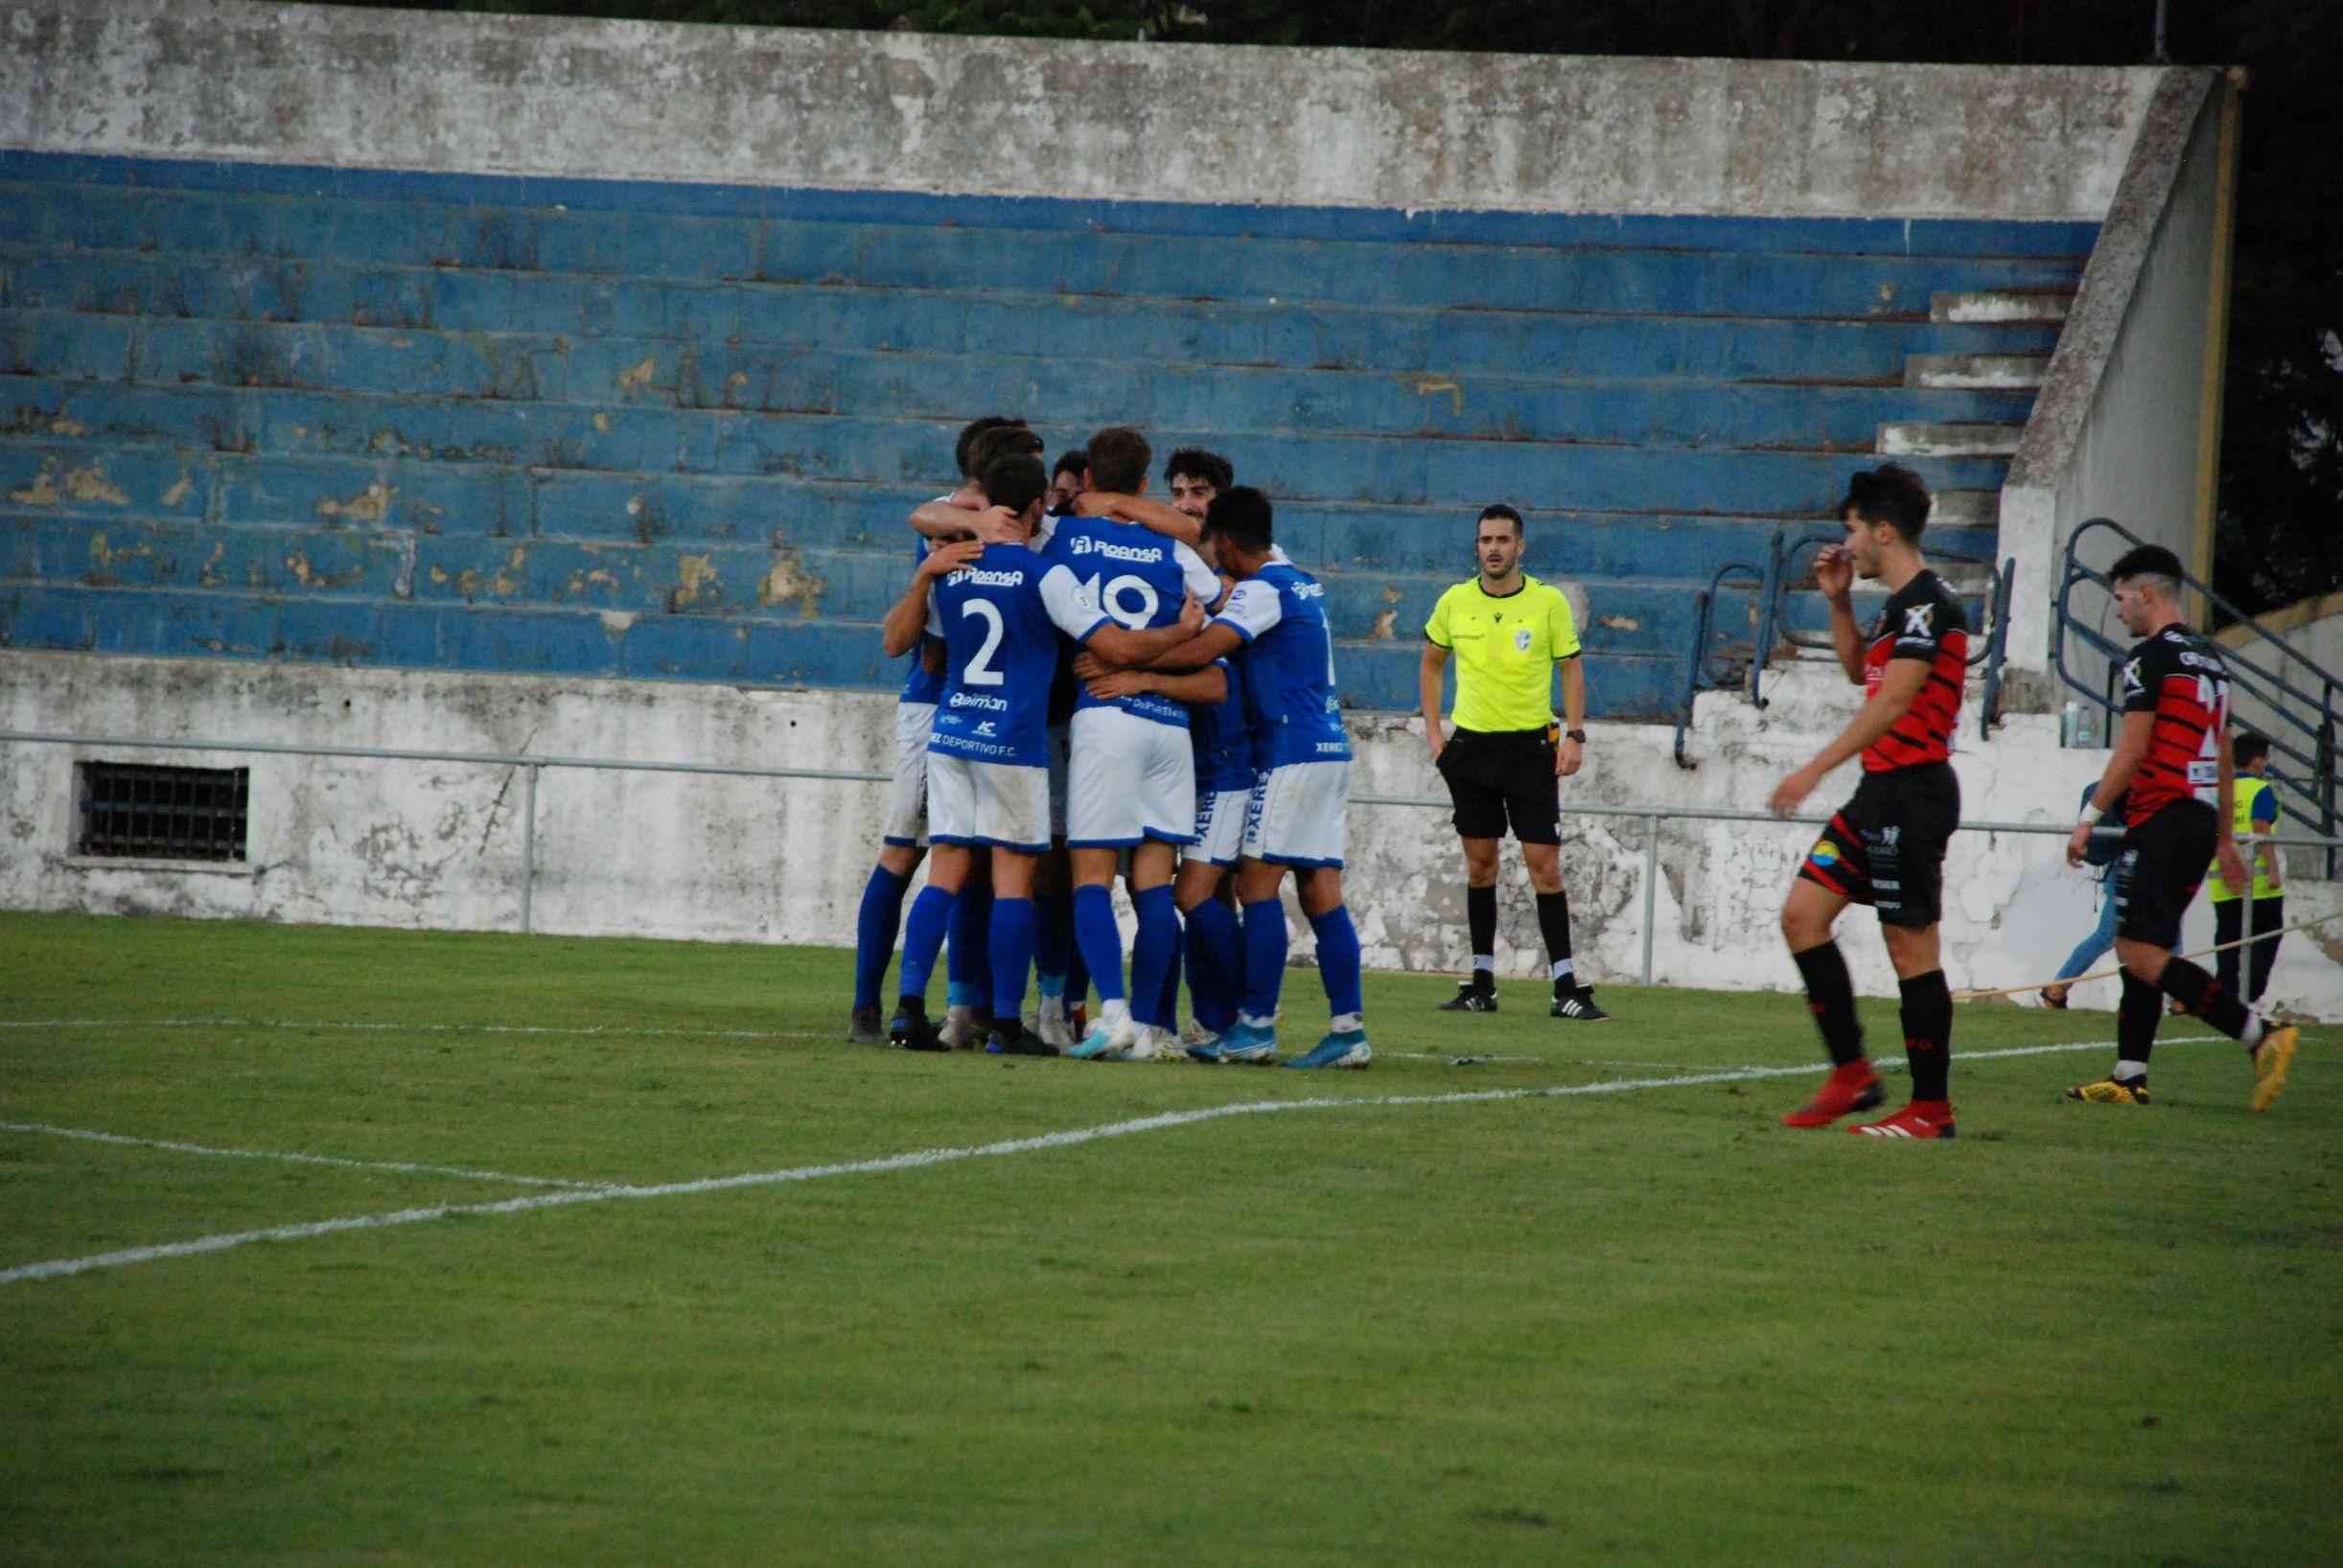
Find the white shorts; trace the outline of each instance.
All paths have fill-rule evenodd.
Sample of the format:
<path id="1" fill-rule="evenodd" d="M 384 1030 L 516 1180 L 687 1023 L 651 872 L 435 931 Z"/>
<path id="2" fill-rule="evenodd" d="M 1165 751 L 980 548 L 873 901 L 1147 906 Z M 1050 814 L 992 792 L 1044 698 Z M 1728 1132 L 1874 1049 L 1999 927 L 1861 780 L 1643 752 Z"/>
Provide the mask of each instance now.
<path id="1" fill-rule="evenodd" d="M 996 845 L 1031 854 L 1049 850 L 1048 776 L 1046 768 L 985 762 L 941 752 L 931 752 L 928 757 L 930 835 L 934 842 L 965 845 Z"/>
<path id="2" fill-rule="evenodd" d="M 1239 790 L 1198 793 L 1195 843 L 1189 852 L 1189 858 L 1222 866 L 1234 865 L 1240 854 L 1252 796 L 1251 790 Z"/>
<path id="3" fill-rule="evenodd" d="M 1340 867 L 1343 864 L 1350 764 L 1348 760 L 1286 764 L 1264 772 L 1251 796 L 1241 846 L 1244 856 L 1279 865 L 1303 867 Z"/>
<path id="4" fill-rule="evenodd" d="M 891 845 L 923 848 L 928 844 L 928 746 L 937 706 L 929 703 L 898 703 L 895 707 L 895 753 L 893 784 L 884 830 L 884 842 Z"/>
<path id="5" fill-rule="evenodd" d="M 1072 720 L 1072 756 L 1068 775 L 1067 841 L 1070 847 L 1127 847 L 1148 839 L 1174 844 L 1193 843 L 1195 808 L 1192 741 L 1186 729 L 1146 719 L 1113 706 L 1079 709 Z"/>

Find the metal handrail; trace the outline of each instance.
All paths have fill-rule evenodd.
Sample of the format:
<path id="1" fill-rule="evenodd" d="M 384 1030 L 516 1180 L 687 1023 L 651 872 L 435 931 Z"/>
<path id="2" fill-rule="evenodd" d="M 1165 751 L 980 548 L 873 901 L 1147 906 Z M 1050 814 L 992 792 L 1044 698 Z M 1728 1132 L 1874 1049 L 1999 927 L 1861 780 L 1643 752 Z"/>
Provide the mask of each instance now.
<path id="1" fill-rule="evenodd" d="M 523 803 L 523 875 L 520 911 L 522 931 L 532 931 L 537 780 L 543 768 L 555 768 L 890 783 L 893 775 L 874 772 L 494 752 L 464 752 L 417 749 L 0 730 L 0 744 L 47 744 L 525 767 Z M 1641 819 L 1646 826 L 1642 896 L 1642 983 L 1653 981 L 1659 823 L 1674 820 L 1769 822 L 1811 827 L 1828 822 L 1827 815 L 1808 813 L 1784 818 L 1757 810 L 1565 803 L 1561 809 L 1570 815 Z M 1955 831 L 2068 836 L 2075 830 L 2070 822 L 1962 821 Z M 1451 811 L 1449 797 L 1361 794 L 1350 796 L 1352 804 Z M 2331 836 L 2291 835 L 2262 841 L 2280 847 L 2323 847 L 2331 859 L 2343 841 Z M 2123 829 L 2110 825 L 2095 829 L 2099 836 L 2119 836 Z"/>
<path id="2" fill-rule="evenodd" d="M 2286 659 L 2305 666 L 2322 686 L 2317 695 L 2262 667 L 2239 649 L 2223 649 L 2224 662 L 2230 666 L 2232 682 L 2262 701 L 2277 721 L 2274 728 L 2293 727 L 2297 735 L 2270 734 L 2272 752 L 2302 766 L 2303 777 L 2274 764 L 2268 777 L 2309 808 L 2324 835 L 2335 835 L 2338 826 L 2337 770 L 2338 691 L 2343 680 L 2316 663 L 2184 570 L 2181 582 L 2261 640 L 2274 645 Z M 2112 592 L 2112 580 L 2079 561 L 2080 542 L 2094 530 L 2104 530 L 2136 546 L 2148 542 L 2111 519 L 2094 518 L 2079 525 L 2067 542 L 2065 568 L 2053 602 L 2053 642 L 2052 663 L 2064 683 L 2103 708 L 2111 735 L 2120 704 L 2111 688 L 2088 681 L 2069 664 L 2068 634 L 2108 660 L 2110 676 L 2129 651 L 2085 622 L 2071 605 L 2074 590 L 2086 581 Z M 2302 711 L 2288 705 L 2279 694 L 2299 703 Z"/>
<path id="3" fill-rule="evenodd" d="M 1700 690 L 1721 686 L 1725 679 L 1712 670 L 1713 656 L 1709 650 L 1714 608 L 1727 577 L 1742 573 L 1763 581 L 1764 573 L 1756 566 L 1738 562 L 1724 565 L 1713 574 L 1709 588 L 1695 596 L 1695 631 L 1690 645 L 1672 753 L 1678 766 L 1688 771 L 1697 768 L 1697 762 L 1685 755 L 1684 743 Z M 1763 643 L 1752 647 L 1750 699 L 1759 707 L 1765 704 L 1754 684 Z"/>
<path id="4" fill-rule="evenodd" d="M 1778 629 L 1786 626 L 1786 605 L 1792 583 L 1798 580 L 1791 570 L 1798 554 L 1810 547 L 1838 542 L 1838 535 L 1812 529 L 1794 538 L 1787 527 L 1776 529 L 1770 540 L 1763 566 L 1730 562 L 1717 570 L 1708 588 L 1696 596 L 1694 635 L 1688 656 L 1672 753 L 1679 767 L 1690 770 L 1698 763 L 1685 755 L 1684 743 L 1699 691 L 1722 688 L 1726 678 L 1710 669 L 1713 657 L 1708 650 L 1717 601 L 1729 575 L 1751 577 L 1758 597 L 1754 641 L 1746 677 L 1747 694 L 1753 707 L 1766 708 L 1763 681 Z M 1993 725 L 1999 721 L 2009 609 L 2013 595 L 2015 557 L 2003 561 L 1995 571 L 1992 556 L 1955 550 L 1931 550 L 1934 558 L 1987 567 L 1990 573 L 1984 595 L 1985 634 L 1964 662 L 1971 668 L 1983 667 L 1983 690 L 1979 712 L 1979 738 L 1989 740 Z M 1831 643 L 1786 628 L 1778 633 L 1779 640 L 1798 648 L 1829 649 Z"/>

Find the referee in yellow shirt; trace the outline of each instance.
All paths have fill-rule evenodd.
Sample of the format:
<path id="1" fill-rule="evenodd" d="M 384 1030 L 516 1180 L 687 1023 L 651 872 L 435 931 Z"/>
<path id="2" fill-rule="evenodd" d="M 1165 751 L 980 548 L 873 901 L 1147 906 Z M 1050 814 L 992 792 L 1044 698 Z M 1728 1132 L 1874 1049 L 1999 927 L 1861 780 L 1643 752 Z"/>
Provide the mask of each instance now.
<path id="1" fill-rule="evenodd" d="M 1585 741 L 1585 680 L 1572 613 L 1563 593 L 1519 570 L 1525 532 L 1519 512 L 1502 503 L 1483 510 L 1474 540 L 1479 575 L 1445 591 L 1426 625 L 1419 692 L 1432 757 L 1450 790 L 1466 860 L 1473 974 L 1442 1011 L 1496 1011 L 1495 960 L 1499 842 L 1510 822 L 1535 889 L 1540 923 L 1551 962 L 1554 1017 L 1594 1021 L 1608 1017 L 1574 975 L 1566 900 L 1559 872 L 1559 779 L 1580 771 Z M 1441 715 L 1443 672 L 1452 653 L 1458 664 L 1452 733 L 1444 729 Z M 1552 711 L 1552 686 L 1559 668 L 1567 725 L 1558 734 Z"/>

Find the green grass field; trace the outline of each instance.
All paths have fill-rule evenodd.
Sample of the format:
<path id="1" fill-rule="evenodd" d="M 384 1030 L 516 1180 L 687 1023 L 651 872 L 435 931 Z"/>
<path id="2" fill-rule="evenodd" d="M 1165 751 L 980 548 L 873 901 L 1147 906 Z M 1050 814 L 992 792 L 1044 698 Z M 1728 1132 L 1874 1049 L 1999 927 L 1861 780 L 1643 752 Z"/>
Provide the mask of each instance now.
<path id="1" fill-rule="evenodd" d="M 916 1056 L 844 1045 L 846 955 L 828 951 L 1 915 L 0 1270 L 310 1222 L 425 1211 L 420 1219 L 0 1282 L 0 1558 L 23 1563 L 1782 1563 L 2330 1564 L 2343 1558 L 2343 1273 L 2338 1030 L 2309 1030 L 2287 1095 L 2257 1117 L 2234 1045 L 2169 1044 L 2148 1111 L 2062 1103 L 2057 1088 L 2104 1072 L 2108 1049 L 1957 1061 L 1960 1140 L 1929 1148 L 1776 1126 L 1810 1089 L 1819 1049 L 1797 998 L 1605 987 L 1613 1024 L 1552 1023 L 1524 983 L 1494 1018 L 1434 1014 L 1446 979 L 1369 977 L 1376 1069 L 1345 1074 Z M 895 1168 L 648 1196 L 72 1139 L 25 1123 L 204 1146 L 640 1187 L 980 1146 L 1179 1112 L 1275 1105 L 1083 1141 Z M 1962 1008 L 1957 1053 L 2110 1039 L 2111 1019 Z M 1315 1022 L 1315 976 L 1294 974 L 1288 1017 Z M 1892 1004 L 1865 1004 L 1881 1054 L 1896 1054 Z M 438 1209 L 549 1196 L 553 1207 L 438 1214 Z M 1618 1092 L 1427 1099 L 1617 1083 Z M 1751 1066 L 1797 1074 L 1700 1080 Z"/>

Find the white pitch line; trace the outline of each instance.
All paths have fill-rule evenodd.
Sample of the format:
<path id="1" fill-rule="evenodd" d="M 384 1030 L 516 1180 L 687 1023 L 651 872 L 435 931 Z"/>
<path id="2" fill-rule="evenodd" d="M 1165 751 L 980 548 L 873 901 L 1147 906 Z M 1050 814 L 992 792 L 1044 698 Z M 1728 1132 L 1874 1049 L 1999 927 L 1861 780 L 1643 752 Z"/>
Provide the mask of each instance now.
<path id="1" fill-rule="evenodd" d="M 826 1040 L 842 1037 L 826 1031 L 669 1028 L 594 1026 L 565 1026 L 451 1023 L 314 1022 L 302 1021 L 216 1018 L 212 1019 L 99 1020 L 88 1019 L 0 1020 L 0 1029 L 131 1028 L 239 1028 L 350 1032 L 439 1032 L 580 1037 L 649 1038 L 730 1038 L 758 1040 Z"/>
<path id="2" fill-rule="evenodd" d="M 882 1173 L 976 1159 L 1041 1151 L 1234 1117 L 1318 1109 L 1457 1104 L 1585 1095 L 1813 1074 L 1813 1063 L 1795 1066 L 1749 1067 L 1683 1076 L 1609 1080 L 1588 1084 L 1424 1095 L 1254 1101 L 1170 1113 L 963 1148 L 926 1149 L 874 1159 L 650 1186 L 616 1186 L 515 1198 L 493 1203 L 439 1206 L 303 1223 L 27 1264 L 0 1271 L 0 1285 L 163 1259 L 214 1253 L 259 1242 L 293 1240 L 346 1232 L 400 1226 L 459 1215 L 510 1214 L 588 1203 L 689 1195 L 850 1175 Z M 1961 1061 L 2113 1049 L 2112 1041 L 2057 1044 L 1966 1053 Z M 2164 1045 L 2202 1043 L 2218 1037 L 2187 1037 L 2159 1042 Z"/>
<path id="3" fill-rule="evenodd" d="M 293 1152 L 230 1149 L 173 1141 L 146 1139 L 93 1130 L 36 1123 L 0 1120 L 0 1131 L 30 1133 L 119 1145 L 135 1146 L 201 1156 L 280 1162 L 401 1173 L 432 1174 L 516 1185 L 596 1190 L 612 1184 L 527 1176 L 470 1168 L 398 1162 L 382 1162 Z"/>

